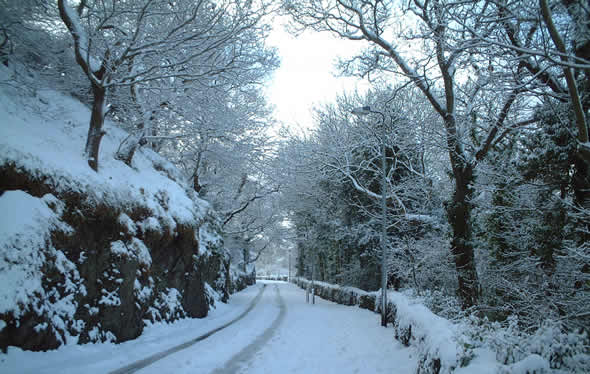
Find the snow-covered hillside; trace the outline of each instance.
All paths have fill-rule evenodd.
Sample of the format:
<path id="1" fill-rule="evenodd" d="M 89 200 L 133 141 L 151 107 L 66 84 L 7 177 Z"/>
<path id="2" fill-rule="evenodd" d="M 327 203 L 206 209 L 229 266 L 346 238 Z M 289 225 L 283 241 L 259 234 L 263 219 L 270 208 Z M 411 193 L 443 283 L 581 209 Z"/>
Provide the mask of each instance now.
<path id="1" fill-rule="evenodd" d="M 12 72 L 2 65 L 0 71 L 1 81 L 13 83 L 0 85 L 0 258 L 0 348 L 12 345 L 34 350 L 54 348 L 68 341 L 123 341 L 137 337 L 142 332 L 145 320 L 172 320 L 186 316 L 204 317 L 215 299 L 226 299 L 231 289 L 229 260 L 224 250 L 215 217 L 208 204 L 185 184 L 179 171 L 170 162 L 148 149 L 142 149 L 135 155 L 131 167 L 115 159 L 114 154 L 128 134 L 107 120 L 100 155 L 100 169 L 96 172 L 89 168 L 83 153 L 90 115 L 88 108 L 74 99 L 49 88 L 19 88 L 17 83 L 9 79 Z"/>

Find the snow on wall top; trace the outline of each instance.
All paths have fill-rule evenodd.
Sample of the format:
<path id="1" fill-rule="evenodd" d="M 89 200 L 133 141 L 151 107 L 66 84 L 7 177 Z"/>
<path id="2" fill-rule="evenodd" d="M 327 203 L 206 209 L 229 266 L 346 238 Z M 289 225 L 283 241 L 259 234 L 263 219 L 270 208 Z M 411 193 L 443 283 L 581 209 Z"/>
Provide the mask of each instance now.
<path id="1" fill-rule="evenodd" d="M 109 121 L 105 121 L 105 135 L 101 144 L 99 166 L 99 171 L 95 172 L 89 167 L 83 153 L 90 116 L 89 109 L 74 99 L 50 89 L 36 91 L 36 97 L 26 96 L 13 87 L 2 85 L 0 89 L 0 165 L 14 163 L 16 167 L 41 178 L 47 178 L 58 192 L 74 191 L 86 195 L 89 203 L 105 203 L 112 206 L 127 206 L 131 204 L 148 207 L 154 215 L 168 221 L 174 220 L 179 223 L 192 223 L 202 220 L 210 204 L 197 198 L 191 199 L 179 179 L 180 173 L 171 163 L 150 150 L 142 149 L 135 154 L 132 168 L 117 160 L 114 156 L 121 142 L 128 134 Z M 0 75 L 8 75 L 7 67 L 0 66 Z M 178 181 L 171 180 L 170 175 Z"/>
<path id="2" fill-rule="evenodd" d="M 447 320 L 435 314 L 424 305 L 399 292 L 393 291 L 389 291 L 387 297 L 397 308 L 397 323 L 403 327 L 411 326 L 413 335 L 418 343 L 416 344 L 426 357 L 438 357 L 440 361 L 442 372 L 450 371 L 459 366 L 459 360 L 463 353 L 461 348 L 457 340 L 457 336 L 459 335 L 458 326 Z"/>

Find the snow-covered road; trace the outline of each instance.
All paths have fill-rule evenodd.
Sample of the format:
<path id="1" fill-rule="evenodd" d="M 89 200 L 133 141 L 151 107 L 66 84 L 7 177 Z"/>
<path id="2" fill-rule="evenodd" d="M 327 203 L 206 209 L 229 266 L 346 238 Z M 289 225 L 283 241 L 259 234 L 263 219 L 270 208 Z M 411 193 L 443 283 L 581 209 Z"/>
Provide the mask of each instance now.
<path id="1" fill-rule="evenodd" d="M 237 372 L 233 369 L 232 362 L 237 358 L 247 360 L 249 355 L 240 353 L 253 350 L 253 344 L 259 341 L 258 337 L 270 334 L 269 328 L 280 315 L 280 311 L 278 295 L 278 285 L 269 285 L 254 309 L 242 319 L 204 340 L 154 363 L 136 373 L 140 374 L 183 373 L 210 373 L 216 371 L 223 373 L 230 372 Z"/>
<path id="2" fill-rule="evenodd" d="M 258 353 L 253 359 L 242 366 L 240 373 L 395 373 L 402 374 L 415 372 L 416 360 L 411 357 L 411 349 L 405 348 L 393 338 L 393 329 L 385 329 L 380 326 L 379 315 L 359 308 L 339 305 L 316 297 L 316 305 L 306 304 L 304 291 L 291 284 L 280 284 L 279 289 L 287 307 L 286 318 L 270 341 Z"/>
<path id="3" fill-rule="evenodd" d="M 415 372 L 416 360 L 411 356 L 412 350 L 404 347 L 393 339 L 393 330 L 380 327 L 378 315 L 356 307 L 343 306 L 317 298 L 315 305 L 306 303 L 304 291 L 291 284 L 268 281 L 266 289 L 252 311 L 235 323 L 188 347 L 165 357 L 135 372 L 138 373 L 210 373 L 219 374 L 242 373 L 392 373 L 402 374 Z M 0 363 L 0 373 L 107 373 L 183 343 L 224 324 L 243 313 L 262 287 L 260 283 L 233 296 L 229 305 L 222 305 L 204 320 L 189 320 L 170 325 L 148 328 L 144 334 L 136 340 L 120 344 L 70 345 L 51 352 L 26 352 L 12 348 Z"/>
<path id="4" fill-rule="evenodd" d="M 212 372 L 216 374 L 251 373 L 411 373 L 415 371 L 416 362 L 411 356 L 411 351 L 393 339 L 393 330 L 379 327 L 379 315 L 354 307 L 343 306 L 316 298 L 316 305 L 306 304 L 304 291 L 291 284 L 275 283 L 270 285 L 261 300 L 251 314 L 233 326 L 226 329 L 199 344 L 170 356 L 138 372 L 143 374 L 168 372 L 181 373 L 205 373 Z"/>

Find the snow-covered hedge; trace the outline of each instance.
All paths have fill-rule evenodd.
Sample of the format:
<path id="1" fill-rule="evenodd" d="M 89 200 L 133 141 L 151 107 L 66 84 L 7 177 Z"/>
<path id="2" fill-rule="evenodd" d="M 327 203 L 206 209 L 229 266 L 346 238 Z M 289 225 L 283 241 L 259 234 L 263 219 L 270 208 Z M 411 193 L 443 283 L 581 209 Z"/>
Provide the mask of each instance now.
<path id="1" fill-rule="evenodd" d="M 455 338 L 455 331 L 451 323 L 435 315 L 424 306 L 420 304 L 413 304 L 410 299 L 399 293 L 388 293 L 389 299 L 389 321 L 393 324 L 395 337 L 406 346 L 412 346 L 418 353 L 419 368 L 417 373 L 451 373 L 456 368 L 460 366 L 460 360 L 466 354 Z M 325 299 L 346 305 L 356 305 L 374 312 L 380 312 L 381 308 L 379 293 L 365 291 L 351 287 L 343 287 L 323 282 L 314 282 L 315 294 Z M 301 278 L 296 278 L 294 282 L 303 288 L 311 287 L 311 281 Z"/>
<path id="2" fill-rule="evenodd" d="M 257 274 L 256 279 L 261 280 L 280 281 L 284 281 L 284 282 L 288 281 L 288 276 L 286 275 L 258 275 Z"/>
<path id="3" fill-rule="evenodd" d="M 394 336 L 404 345 L 412 347 L 417 353 L 418 361 L 417 374 L 474 373 L 505 374 L 586 373 L 590 365 L 590 354 L 588 354 L 588 336 L 584 334 L 563 333 L 557 324 L 549 323 L 533 334 L 525 334 L 519 330 L 515 319 L 505 325 L 483 321 L 474 317 L 453 322 L 436 315 L 417 299 L 396 291 L 388 291 L 388 318 L 394 329 Z M 327 300 L 346 305 L 355 305 L 379 313 L 380 309 L 380 292 L 368 292 L 355 288 L 336 285 L 314 281 L 315 294 Z M 311 281 L 303 278 L 293 278 L 293 282 L 305 289 L 311 286 Z"/>

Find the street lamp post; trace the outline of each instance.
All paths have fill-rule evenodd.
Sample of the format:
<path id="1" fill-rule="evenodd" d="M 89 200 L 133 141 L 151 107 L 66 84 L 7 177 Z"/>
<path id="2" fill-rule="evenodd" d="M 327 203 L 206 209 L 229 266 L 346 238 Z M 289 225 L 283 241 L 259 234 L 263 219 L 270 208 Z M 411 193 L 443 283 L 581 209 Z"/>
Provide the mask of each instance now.
<path id="1" fill-rule="evenodd" d="M 387 180 L 386 159 L 385 136 L 386 138 L 385 123 L 385 115 L 380 112 L 372 110 L 369 106 L 365 106 L 353 110 L 352 113 L 359 116 L 374 114 L 379 114 L 381 117 L 381 132 L 380 136 L 381 154 L 381 224 L 380 243 L 382 256 L 381 265 L 381 325 L 385 327 L 387 324 L 387 268 L 387 239 L 387 213 L 386 200 Z"/>
<path id="2" fill-rule="evenodd" d="M 315 277 L 315 257 L 316 256 L 312 255 L 312 259 L 311 263 L 312 269 L 311 290 L 311 296 L 312 304 L 315 304 L 315 285 L 314 281 Z"/>

